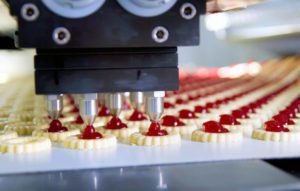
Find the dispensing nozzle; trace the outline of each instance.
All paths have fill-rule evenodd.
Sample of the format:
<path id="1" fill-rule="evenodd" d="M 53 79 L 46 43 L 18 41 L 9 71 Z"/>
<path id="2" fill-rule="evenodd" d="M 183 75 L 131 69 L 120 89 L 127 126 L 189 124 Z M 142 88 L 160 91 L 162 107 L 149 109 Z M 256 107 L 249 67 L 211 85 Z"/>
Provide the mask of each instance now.
<path id="1" fill-rule="evenodd" d="M 58 119 L 62 112 L 63 108 L 63 95 L 61 94 L 57 95 L 48 95 L 47 98 L 48 113 L 52 120 L 53 119 Z"/>
<path id="2" fill-rule="evenodd" d="M 122 93 L 111 93 L 106 96 L 106 105 L 110 111 L 112 115 L 119 116 L 120 112 L 121 113 L 123 102 L 122 97 Z"/>
<path id="3" fill-rule="evenodd" d="M 143 92 L 131 92 L 130 95 L 130 102 L 133 108 L 140 110 L 141 110 L 142 107 L 144 103 L 144 96 Z"/>
<path id="4" fill-rule="evenodd" d="M 84 94 L 81 96 L 80 103 L 80 114 L 84 121 L 86 125 L 91 125 L 93 124 L 98 112 L 97 95 L 97 93 L 93 93 L 89 94 Z"/>
<path id="5" fill-rule="evenodd" d="M 145 93 L 146 99 L 146 103 L 145 108 L 146 106 L 146 112 L 148 115 L 151 121 L 158 122 L 160 119 L 164 111 L 164 100 L 165 92 L 163 91 L 156 91 L 152 92 L 147 92 Z"/>

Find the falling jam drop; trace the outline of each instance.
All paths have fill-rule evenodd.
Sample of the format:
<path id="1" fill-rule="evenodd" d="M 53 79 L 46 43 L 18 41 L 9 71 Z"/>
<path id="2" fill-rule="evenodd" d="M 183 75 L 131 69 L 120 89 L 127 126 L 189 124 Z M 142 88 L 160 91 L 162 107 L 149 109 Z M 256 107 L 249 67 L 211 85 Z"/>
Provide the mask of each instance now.
<path id="1" fill-rule="evenodd" d="M 109 121 L 105 127 L 107 129 L 119 129 L 128 128 L 126 124 L 121 121 L 121 119 L 115 116 L 114 115 L 110 121 Z"/>
<path id="2" fill-rule="evenodd" d="M 154 122 L 152 121 L 150 126 L 148 130 L 149 131 L 144 134 L 147 136 L 163 136 L 168 135 L 168 132 L 165 130 L 161 130 L 160 125 L 158 122 Z"/>
<path id="3" fill-rule="evenodd" d="M 52 133 L 59 132 L 63 132 L 68 131 L 68 128 L 62 126 L 62 123 L 58 120 L 52 120 L 52 123 L 51 121 L 50 126 L 47 130 L 47 131 Z"/>
<path id="4" fill-rule="evenodd" d="M 179 111 L 179 118 L 186 119 L 193 119 L 198 118 L 195 114 L 195 113 L 189 110 L 184 109 L 184 110 Z"/>
<path id="5" fill-rule="evenodd" d="M 76 119 L 73 123 L 76 124 L 84 124 L 84 122 L 81 116 L 79 114 Z"/>
<path id="6" fill-rule="evenodd" d="M 242 110 L 238 109 L 237 110 L 233 110 L 232 113 L 233 116 L 237 119 L 245 119 L 250 117 Z"/>
<path id="7" fill-rule="evenodd" d="M 223 127 L 219 122 L 213 121 L 208 121 L 204 123 L 203 126 L 204 131 L 208 133 L 228 133 L 229 131 L 229 130 Z"/>
<path id="8" fill-rule="evenodd" d="M 235 117 L 231 115 L 225 114 L 224 115 L 220 115 L 220 123 L 223 125 L 240 125 L 241 123 L 237 121 Z"/>
<path id="9" fill-rule="evenodd" d="M 141 112 L 136 109 L 135 109 L 131 116 L 127 119 L 130 121 L 140 121 L 147 120 L 147 119 L 142 112 Z"/>
<path id="10" fill-rule="evenodd" d="M 175 105 L 170 103 L 171 102 L 164 102 L 164 108 L 167 109 L 175 108 Z"/>
<path id="11" fill-rule="evenodd" d="M 96 132 L 95 127 L 94 129 L 93 125 L 87 125 L 84 130 L 81 136 L 80 135 L 80 139 L 98 139 L 103 138 L 102 134 L 98 132 Z"/>
<path id="12" fill-rule="evenodd" d="M 274 132 L 289 132 L 289 129 L 284 127 L 284 126 L 277 121 L 273 120 L 269 120 L 271 121 L 268 121 L 264 123 L 265 127 L 266 132 L 267 131 Z"/>
<path id="13" fill-rule="evenodd" d="M 111 115 L 109 109 L 105 106 L 103 106 L 99 112 L 98 115 L 99 117 L 103 117 L 110 116 Z"/>
<path id="14" fill-rule="evenodd" d="M 184 123 L 177 117 L 169 115 L 167 115 L 163 117 L 162 120 L 162 125 L 165 126 L 174 127 L 179 126 L 183 126 L 186 124 Z"/>

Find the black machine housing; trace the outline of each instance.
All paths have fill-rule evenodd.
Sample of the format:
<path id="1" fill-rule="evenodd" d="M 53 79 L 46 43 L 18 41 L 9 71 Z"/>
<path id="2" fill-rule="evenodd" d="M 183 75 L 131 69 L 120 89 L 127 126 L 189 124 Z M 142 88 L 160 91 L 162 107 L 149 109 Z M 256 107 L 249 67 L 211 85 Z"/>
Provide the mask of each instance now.
<path id="1" fill-rule="evenodd" d="M 47 8 L 41 0 L 12 0 L 8 2 L 10 6 L 11 14 L 16 16 L 18 21 L 18 38 L 19 46 L 23 48 L 37 48 L 35 59 L 35 71 L 36 93 L 41 94 L 76 93 L 123 92 L 170 90 L 176 90 L 178 86 L 178 63 L 177 46 L 199 45 L 199 15 L 205 12 L 205 1 L 200 0 L 178 0 L 174 6 L 166 12 L 158 16 L 150 17 L 142 17 L 134 15 L 122 8 L 116 0 L 107 0 L 101 8 L 91 15 L 81 18 L 66 18 L 58 15 Z M 71 35 L 70 41 L 62 46 L 53 41 L 53 31 L 59 27 L 63 27 L 68 29 Z M 33 21 L 28 21 L 22 18 L 21 11 L 22 6 L 29 3 L 33 4 L 39 9 L 39 17 Z M 164 26 L 169 31 L 169 38 L 165 42 L 159 43 L 154 41 L 151 34 L 156 26 Z M 180 8 L 185 3 L 190 3 L 194 5 L 198 14 L 192 19 L 185 19 L 180 14 Z"/>

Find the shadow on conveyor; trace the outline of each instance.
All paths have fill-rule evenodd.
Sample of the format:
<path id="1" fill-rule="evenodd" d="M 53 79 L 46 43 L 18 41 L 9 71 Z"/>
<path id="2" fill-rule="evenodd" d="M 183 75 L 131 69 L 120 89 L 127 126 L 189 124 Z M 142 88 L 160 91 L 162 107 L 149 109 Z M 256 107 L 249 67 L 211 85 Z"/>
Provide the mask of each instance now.
<path id="1" fill-rule="evenodd" d="M 300 178 L 300 160 L 299 158 L 295 158 L 293 159 L 280 159 L 264 160 L 268 163 L 290 174 L 298 178 Z"/>

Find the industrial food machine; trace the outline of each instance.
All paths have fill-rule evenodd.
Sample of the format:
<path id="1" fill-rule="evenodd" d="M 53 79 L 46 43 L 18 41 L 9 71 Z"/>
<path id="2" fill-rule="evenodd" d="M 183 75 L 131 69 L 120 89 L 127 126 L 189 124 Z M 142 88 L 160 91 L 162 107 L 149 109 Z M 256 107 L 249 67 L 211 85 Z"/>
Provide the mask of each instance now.
<path id="1" fill-rule="evenodd" d="M 98 113 L 98 105 L 105 104 L 113 115 L 117 116 L 121 113 L 126 95 L 128 95 L 132 106 L 138 109 L 144 108 L 150 120 L 158 122 L 163 114 L 165 91 L 173 92 L 179 89 L 179 75 L 177 46 L 197 46 L 201 44 L 199 23 L 200 17 L 208 12 L 213 13 L 206 17 L 206 25 L 221 39 L 254 43 L 257 47 L 272 48 L 281 53 L 298 53 L 273 46 L 275 41 L 279 44 L 283 42 L 289 45 L 292 39 L 297 39 L 298 29 L 295 24 L 289 29 L 284 21 L 274 19 L 277 11 L 284 5 L 286 9 L 281 11 L 281 15 L 289 16 L 291 25 L 297 23 L 299 2 L 290 0 L 296 6 L 292 7 L 282 1 L 276 0 L 248 7 L 246 5 L 261 2 L 255 1 L 222 4 L 215 1 L 193 0 L 4 0 L 10 11 L 10 15 L 17 21 L 17 30 L 9 32 L 14 41 L 6 37 L 1 38 L 0 48 L 11 49 L 13 42 L 18 49 L 35 48 L 36 52 L 34 59 L 34 72 L 35 94 L 46 96 L 49 116 L 52 119 L 58 119 L 63 109 L 63 95 L 72 95 L 85 123 L 92 126 Z M 116 150 L 97 153 L 87 152 L 78 153 L 74 151 L 66 152 L 59 147 L 52 153 L 41 156 L 18 156 L 13 159 L 9 156 L 0 157 L 3 173 L 0 169 L 0 186 L 7 190 L 54 190 L 74 189 L 83 190 L 133 190 L 137 189 L 152 190 L 212 190 L 216 189 L 231 190 L 247 190 L 262 189 L 295 190 L 300 189 L 300 184 L 298 179 L 270 165 L 270 163 L 290 172 L 290 162 L 296 163 L 298 159 L 274 161 L 248 160 L 255 158 L 271 159 L 285 157 L 299 157 L 297 146 L 270 146 L 266 144 L 250 143 L 247 139 L 242 146 L 221 148 L 217 146 L 213 149 L 207 145 L 198 145 L 188 142 L 179 147 L 165 148 L 131 148 L 127 145 L 120 145 Z M 279 22 L 281 27 L 277 33 L 273 31 Z M 219 162 L 227 159 L 234 159 L 240 161 Z M 263 19 L 259 19 L 257 15 L 263 15 Z M 233 12 L 221 12 L 233 9 Z M 269 27 L 264 23 L 270 23 Z M 15 164 L 18 168 L 12 168 Z"/>

